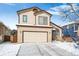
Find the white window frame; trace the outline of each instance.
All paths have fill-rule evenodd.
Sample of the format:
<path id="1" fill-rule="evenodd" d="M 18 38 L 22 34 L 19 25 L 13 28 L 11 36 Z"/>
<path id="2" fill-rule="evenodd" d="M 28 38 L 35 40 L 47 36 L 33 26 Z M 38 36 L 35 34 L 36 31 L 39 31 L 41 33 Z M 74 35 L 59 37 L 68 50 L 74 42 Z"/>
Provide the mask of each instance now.
<path id="1" fill-rule="evenodd" d="M 23 15 L 23 22 L 26 23 L 27 23 L 27 18 L 26 21 L 24 17 L 28 18 L 27 17 L 27 15 Z"/>
<path id="2" fill-rule="evenodd" d="M 38 16 L 38 24 L 41 25 L 48 25 L 48 18 L 47 16 Z M 47 23 L 44 22 L 47 20 Z M 47 19 L 45 19 L 46 17 Z M 40 20 L 40 18 L 41 18 L 41 19 Z"/>

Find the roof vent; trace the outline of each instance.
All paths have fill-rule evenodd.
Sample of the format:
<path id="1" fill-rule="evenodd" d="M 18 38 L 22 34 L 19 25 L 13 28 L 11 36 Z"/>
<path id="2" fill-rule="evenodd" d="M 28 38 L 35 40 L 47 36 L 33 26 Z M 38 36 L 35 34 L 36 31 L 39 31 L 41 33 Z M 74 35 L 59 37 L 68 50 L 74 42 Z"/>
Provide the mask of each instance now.
<path id="1" fill-rule="evenodd" d="M 34 8 L 33 10 L 34 12 L 38 12 L 38 9 Z"/>

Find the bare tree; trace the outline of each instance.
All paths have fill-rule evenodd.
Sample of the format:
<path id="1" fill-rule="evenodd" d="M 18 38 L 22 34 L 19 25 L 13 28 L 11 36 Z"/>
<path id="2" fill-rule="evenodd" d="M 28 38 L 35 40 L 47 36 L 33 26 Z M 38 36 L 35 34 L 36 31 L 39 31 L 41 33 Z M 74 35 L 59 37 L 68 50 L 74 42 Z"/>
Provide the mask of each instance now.
<path id="1" fill-rule="evenodd" d="M 78 17 L 76 18 L 79 18 L 79 15 L 77 11 L 79 11 L 79 6 L 78 6 L 75 8 L 73 3 L 67 3 L 67 4 L 69 7 L 69 9 L 64 8 L 66 9 L 64 10 L 68 12 L 66 12 L 60 11 L 59 14 L 63 16 L 60 17 L 65 20 L 68 19 L 70 20 L 68 21 L 73 21 L 72 18 L 73 17 L 75 16 L 71 16 L 69 15 L 73 14 Z M 59 8 L 57 8 L 61 10 L 63 9 Z"/>
<path id="2" fill-rule="evenodd" d="M 76 11 L 74 8 L 72 3 L 68 3 L 68 4 L 71 8 L 72 12 L 73 13 L 77 16 L 79 17 L 79 13 L 78 15 Z"/>

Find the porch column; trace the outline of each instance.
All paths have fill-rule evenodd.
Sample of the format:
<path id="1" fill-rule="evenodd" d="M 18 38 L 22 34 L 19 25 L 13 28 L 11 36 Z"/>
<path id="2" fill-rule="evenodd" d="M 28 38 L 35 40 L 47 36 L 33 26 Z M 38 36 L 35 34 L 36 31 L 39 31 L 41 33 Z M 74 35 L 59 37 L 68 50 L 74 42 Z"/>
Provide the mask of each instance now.
<path id="1" fill-rule="evenodd" d="M 78 25 L 77 35 L 79 36 L 79 27 Z"/>
<path id="2" fill-rule="evenodd" d="M 62 39 L 62 30 L 60 28 L 59 30 L 60 34 L 59 32 L 60 38 L 61 41 Z"/>

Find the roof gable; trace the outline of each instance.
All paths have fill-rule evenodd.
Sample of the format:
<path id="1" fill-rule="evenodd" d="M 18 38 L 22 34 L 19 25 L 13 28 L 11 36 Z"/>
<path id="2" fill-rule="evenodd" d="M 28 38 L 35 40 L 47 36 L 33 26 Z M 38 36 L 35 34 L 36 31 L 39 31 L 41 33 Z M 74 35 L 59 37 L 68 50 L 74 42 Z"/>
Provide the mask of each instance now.
<path id="1" fill-rule="evenodd" d="M 57 27 L 62 29 L 63 28 L 59 26 L 54 23 L 50 22 L 51 24 L 57 26 Z"/>
<path id="2" fill-rule="evenodd" d="M 41 9 L 37 7 L 32 7 L 30 8 L 24 9 L 17 11 L 18 14 L 25 13 L 23 12 L 33 11 L 33 9 L 37 9 L 39 12 Z"/>
<path id="3" fill-rule="evenodd" d="M 53 15 L 48 12 L 37 7 L 30 7 L 32 8 L 23 9 L 16 12 L 19 14 L 26 12 L 32 11 L 34 11 L 35 12 L 34 13 L 34 15 L 43 14 L 41 13 L 46 13 L 51 16 Z M 35 11 L 34 10 L 36 9 L 38 11 Z"/>
<path id="4" fill-rule="evenodd" d="M 40 10 L 42 11 L 39 11 L 33 14 L 37 15 L 40 14 L 45 13 L 51 16 L 53 15 L 44 10 Z"/>

